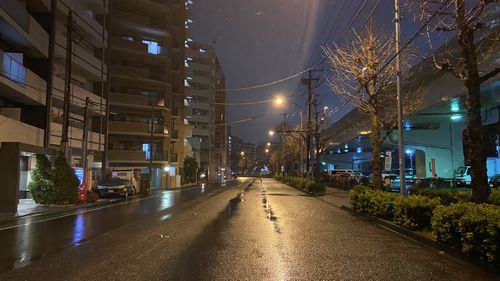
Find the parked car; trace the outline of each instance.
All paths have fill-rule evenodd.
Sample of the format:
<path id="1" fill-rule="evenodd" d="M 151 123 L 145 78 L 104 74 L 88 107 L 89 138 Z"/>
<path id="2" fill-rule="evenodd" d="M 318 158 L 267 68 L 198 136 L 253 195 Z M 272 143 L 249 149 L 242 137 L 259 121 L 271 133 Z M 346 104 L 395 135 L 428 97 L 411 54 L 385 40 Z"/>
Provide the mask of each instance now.
<path id="1" fill-rule="evenodd" d="M 497 174 L 490 178 L 490 179 L 489 183 L 491 188 L 499 188 L 500 186 L 500 174 Z"/>
<path id="2" fill-rule="evenodd" d="M 361 174 L 358 173 L 351 170 L 349 171 L 337 171 L 334 175 L 334 179 L 336 183 L 342 186 L 353 186 L 359 184 L 361 179 Z"/>
<path id="3" fill-rule="evenodd" d="M 117 177 L 113 177 L 115 178 L 109 179 L 101 180 L 97 182 L 96 189 L 100 197 L 113 196 L 117 196 L 115 195 L 122 196 L 126 197 L 132 195 L 136 193 L 136 188 L 130 180 L 122 179 Z"/>
<path id="4" fill-rule="evenodd" d="M 453 179 L 456 186 L 462 186 L 460 187 L 470 186 L 471 182 L 471 166 L 461 166 L 456 169 L 454 173 L 454 177 Z"/>

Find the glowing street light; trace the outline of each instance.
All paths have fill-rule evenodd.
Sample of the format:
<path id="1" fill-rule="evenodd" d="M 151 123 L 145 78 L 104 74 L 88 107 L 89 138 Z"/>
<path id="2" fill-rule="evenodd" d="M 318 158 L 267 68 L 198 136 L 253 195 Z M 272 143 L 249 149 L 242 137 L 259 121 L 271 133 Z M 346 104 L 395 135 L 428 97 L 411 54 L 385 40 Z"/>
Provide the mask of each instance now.
<path id="1" fill-rule="evenodd" d="M 275 105 L 279 107 L 284 104 L 285 101 L 283 97 L 277 96 L 279 97 L 274 98 L 274 101 Z"/>
<path id="2" fill-rule="evenodd" d="M 269 143 L 268 141 L 267 146 L 270 147 L 271 145 L 270 141 Z"/>
<path id="3" fill-rule="evenodd" d="M 243 150 L 240 154 L 242 155 L 240 156 L 244 156 L 245 154 L 245 152 Z"/>
<path id="4" fill-rule="evenodd" d="M 265 152 L 268 153 L 269 153 L 269 149 L 265 149 Z"/>
<path id="5" fill-rule="evenodd" d="M 273 136 L 274 135 L 274 131 L 272 130 L 271 130 L 268 132 L 269 136 Z"/>

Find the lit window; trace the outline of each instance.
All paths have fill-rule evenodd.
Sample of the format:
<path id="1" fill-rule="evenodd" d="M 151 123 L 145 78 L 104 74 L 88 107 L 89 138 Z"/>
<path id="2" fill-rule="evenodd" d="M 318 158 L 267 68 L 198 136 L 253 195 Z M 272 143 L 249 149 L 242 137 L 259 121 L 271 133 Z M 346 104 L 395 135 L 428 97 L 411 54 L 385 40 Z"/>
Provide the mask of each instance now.
<path id="1" fill-rule="evenodd" d="M 142 40 L 142 44 L 143 43 L 147 45 L 148 45 L 148 53 L 151 54 L 157 55 L 160 54 L 160 47 L 158 43 L 158 42 L 147 40 Z"/>

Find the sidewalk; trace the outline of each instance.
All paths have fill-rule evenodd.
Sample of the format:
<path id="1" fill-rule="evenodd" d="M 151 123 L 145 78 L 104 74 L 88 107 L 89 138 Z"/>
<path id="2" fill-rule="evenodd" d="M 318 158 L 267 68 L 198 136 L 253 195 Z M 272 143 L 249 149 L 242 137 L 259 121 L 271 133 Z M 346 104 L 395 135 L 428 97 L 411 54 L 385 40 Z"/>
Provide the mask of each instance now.
<path id="1" fill-rule="evenodd" d="M 350 200 L 349 193 L 348 191 L 333 187 L 326 186 L 326 190 L 325 195 L 319 196 L 318 197 L 318 198 L 331 204 L 338 207 L 345 207 L 350 208 Z"/>

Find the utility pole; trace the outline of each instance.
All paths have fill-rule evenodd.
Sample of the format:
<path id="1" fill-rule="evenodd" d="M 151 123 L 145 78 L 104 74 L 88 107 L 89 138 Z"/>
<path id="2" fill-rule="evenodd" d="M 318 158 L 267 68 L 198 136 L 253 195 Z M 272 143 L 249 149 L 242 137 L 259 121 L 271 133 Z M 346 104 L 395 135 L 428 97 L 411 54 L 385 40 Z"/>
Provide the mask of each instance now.
<path id="1" fill-rule="evenodd" d="M 61 137 L 60 148 L 69 164 L 70 160 L 71 162 L 70 156 L 68 135 L 69 125 L 69 111 L 70 103 L 71 87 L 72 65 L 72 49 L 73 41 L 72 43 L 73 21 L 73 12 L 70 10 L 68 14 L 67 21 L 67 31 L 66 54 L 65 77 L 64 99 L 63 116 L 62 135 Z"/>
<path id="2" fill-rule="evenodd" d="M 405 164 L 405 155 L 403 133 L 403 106 L 401 88 L 401 74 L 400 49 L 400 23 L 401 19 L 400 14 L 400 5 L 399 0 L 395 0 L 395 40 L 396 62 L 397 84 L 397 97 L 398 103 L 397 107 L 398 113 L 398 136 L 399 164 L 400 186 L 400 191 L 402 195 L 406 196 Z"/>
<path id="3" fill-rule="evenodd" d="M 320 80 L 313 76 L 313 71 L 318 71 L 311 69 L 308 71 L 308 78 L 303 78 L 302 81 L 303 84 L 307 85 L 308 90 L 307 107 L 308 105 L 307 113 L 307 117 L 306 140 L 306 166 L 307 178 L 312 178 L 311 165 L 311 141 L 312 119 L 312 103 L 314 95 L 313 86 L 312 82 Z"/>
<path id="4" fill-rule="evenodd" d="M 104 128 L 104 147 L 102 160 L 101 167 L 101 177 L 104 178 L 107 171 L 108 165 L 108 153 L 109 131 L 109 123 L 110 107 L 109 103 L 111 79 L 110 75 L 111 55 L 111 40 L 112 36 L 108 33 L 107 38 L 107 47 L 102 51 L 105 55 L 105 62 L 107 67 L 106 74 L 106 82 L 103 94 L 105 98 L 105 105 Z M 106 2 L 103 2 L 103 7 L 105 12 L 107 9 L 107 18 L 105 15 L 104 18 L 105 26 L 106 30 L 111 31 L 111 2 L 107 8 L 106 6 Z"/>
<path id="5" fill-rule="evenodd" d="M 285 111 L 283 114 L 283 127 L 282 131 L 283 143 L 283 177 L 286 177 L 286 152 L 287 154 L 286 147 L 286 137 L 285 133 L 286 129 L 286 118 L 287 114 Z"/>
<path id="6" fill-rule="evenodd" d="M 48 67 L 46 83 L 46 113 L 44 143 L 45 148 L 48 148 L 50 145 L 51 127 L 52 117 L 52 101 L 54 66 L 55 39 L 56 27 L 56 20 L 57 0 L 51 0 L 49 40 L 48 51 Z"/>
<path id="7" fill-rule="evenodd" d="M 87 156 L 88 136 L 88 109 L 90 102 L 90 101 L 89 97 L 86 97 L 85 104 L 84 112 L 83 129 L 82 151 L 82 167 L 84 172 L 84 176 L 86 176 L 87 166 Z"/>

